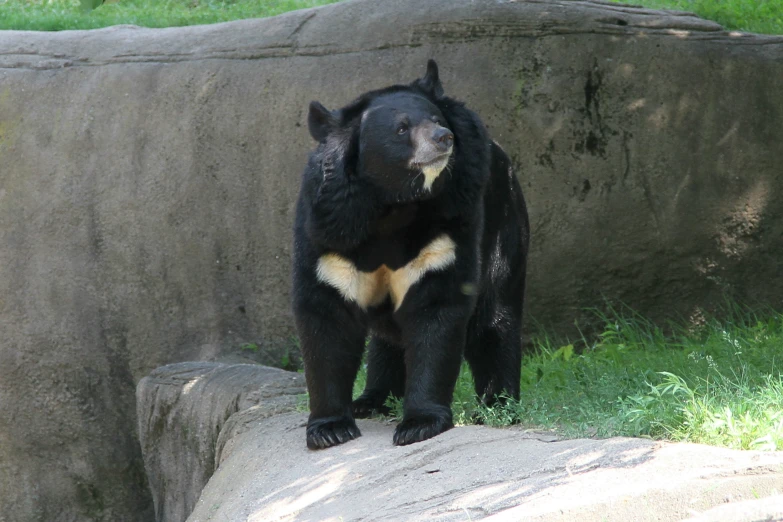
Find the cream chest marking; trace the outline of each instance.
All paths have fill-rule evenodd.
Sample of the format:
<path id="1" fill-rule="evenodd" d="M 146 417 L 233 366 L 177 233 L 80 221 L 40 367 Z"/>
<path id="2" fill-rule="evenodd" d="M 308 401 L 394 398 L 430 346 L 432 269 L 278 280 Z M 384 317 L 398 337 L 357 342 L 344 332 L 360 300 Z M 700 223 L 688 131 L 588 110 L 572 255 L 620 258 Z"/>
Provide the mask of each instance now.
<path id="1" fill-rule="evenodd" d="M 317 266 L 317 276 L 319 280 L 337 289 L 346 300 L 353 301 L 364 309 L 381 304 L 389 295 L 395 310 L 399 308 L 411 286 L 417 283 L 427 272 L 440 270 L 453 264 L 456 259 L 455 244 L 449 236 L 444 234 L 435 239 L 422 249 L 418 256 L 398 270 L 391 270 L 384 265 L 373 272 L 360 272 L 351 261 L 336 254 L 324 254 L 319 260 Z"/>
<path id="2" fill-rule="evenodd" d="M 448 157 L 434 165 L 427 166 L 422 169 L 422 172 L 425 178 L 423 188 L 428 191 L 431 190 L 432 186 L 434 182 L 444 170 L 448 164 Z"/>

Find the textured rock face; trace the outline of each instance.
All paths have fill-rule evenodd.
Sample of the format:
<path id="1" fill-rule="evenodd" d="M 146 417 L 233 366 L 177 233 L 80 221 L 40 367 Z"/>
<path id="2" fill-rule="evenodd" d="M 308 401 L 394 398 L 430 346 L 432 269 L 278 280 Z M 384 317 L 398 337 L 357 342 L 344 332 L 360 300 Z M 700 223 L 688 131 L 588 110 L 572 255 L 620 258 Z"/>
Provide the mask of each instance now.
<path id="1" fill-rule="evenodd" d="M 187 521 L 192 522 L 227 520 L 234 522 L 279 521 L 421 521 L 453 522 L 469 520 L 559 522 L 608 520 L 617 522 L 679 520 L 704 513 L 698 520 L 717 522 L 779 520 L 768 516 L 780 513 L 780 505 L 771 500 L 740 506 L 757 517 L 738 517 L 739 510 L 722 509 L 712 514 L 711 507 L 775 495 L 783 485 L 783 453 L 738 451 L 691 444 L 665 444 L 643 439 L 556 440 L 544 434 L 527 433 L 516 429 L 495 429 L 475 426 L 455 428 L 435 438 L 409 446 L 395 447 L 391 443 L 394 424 L 368 420 L 358 421 L 363 437 L 324 451 L 308 451 L 303 443 L 306 416 L 297 412 L 257 421 L 243 433 L 234 433 L 224 450 L 218 454 L 219 466 Z"/>
<path id="2" fill-rule="evenodd" d="M 303 375 L 257 365 L 230 365 L 211 363 L 178 363 L 158 368 L 139 382 L 137 389 L 137 413 L 139 421 L 139 433 L 145 468 L 155 505 L 155 520 L 172 522 L 184 520 L 192 510 L 201 492 L 217 466 L 215 455 L 227 442 L 220 437 L 225 426 L 232 435 L 241 430 L 243 416 L 238 413 L 250 409 L 256 421 L 271 415 L 296 409 L 297 396 L 305 392 Z"/>
<path id="3" fill-rule="evenodd" d="M 304 387 L 303 375 L 261 366 L 206 363 L 178 363 L 159 368 L 140 381 L 137 390 L 139 430 L 146 469 L 155 502 L 156 520 L 170 522 L 292 520 L 423 520 L 454 521 L 466 519 L 560 521 L 583 520 L 677 520 L 695 515 L 694 520 L 721 522 L 778 520 L 781 509 L 779 490 L 783 485 L 783 453 L 740 451 L 689 444 L 666 444 L 643 439 L 559 440 L 554 435 L 511 428 L 458 427 L 431 440 L 402 448 L 391 445 L 394 423 L 360 419 L 362 438 L 324 451 L 307 451 L 304 442 L 306 414 L 292 412 Z"/>
<path id="4" fill-rule="evenodd" d="M 429 56 L 438 59 L 445 88 L 477 110 L 515 162 L 528 199 L 533 230 L 528 294 L 530 314 L 543 324 L 566 329 L 604 296 L 620 299 L 655 318 L 690 314 L 713 305 L 722 293 L 779 307 L 783 293 L 780 261 L 783 239 L 780 163 L 783 144 L 783 38 L 729 35 L 692 16 L 582 1 L 526 2 L 484 0 L 403 0 L 392 2 L 351 1 L 279 17 L 213 26 L 154 30 L 122 27 L 90 32 L 34 33 L 0 31 L 0 367 L 0 521 L 65 520 L 147 521 L 153 506 L 143 474 L 133 406 L 134 383 L 153 368 L 173 361 L 214 359 L 248 341 L 282 346 L 293 332 L 288 303 L 290 228 L 300 173 L 310 144 L 305 121 L 307 103 L 314 98 L 334 108 L 367 89 L 419 77 Z"/>

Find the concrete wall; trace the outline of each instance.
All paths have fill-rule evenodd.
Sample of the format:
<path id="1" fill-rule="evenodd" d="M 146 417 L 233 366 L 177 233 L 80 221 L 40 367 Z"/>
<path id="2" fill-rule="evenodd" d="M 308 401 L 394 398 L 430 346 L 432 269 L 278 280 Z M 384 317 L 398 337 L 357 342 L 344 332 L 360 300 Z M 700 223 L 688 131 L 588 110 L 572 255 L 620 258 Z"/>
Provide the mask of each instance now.
<path id="1" fill-rule="evenodd" d="M 783 38 L 732 35 L 692 16 L 582 1 L 407 0 L 375 2 L 361 0 L 276 17 L 211 26 L 150 30 L 129 27 L 56 33 L 0 32 L 0 332 L 0 521 L 147 521 L 153 510 L 142 469 L 133 403 L 134 384 L 153 368 L 169 362 L 218 358 L 248 341 L 283 347 L 293 333 L 288 297 L 291 222 L 301 169 L 312 144 L 306 129 L 306 106 L 312 98 L 336 108 L 363 91 L 422 75 L 427 57 L 437 58 L 445 89 L 477 110 L 515 162 L 529 203 L 533 231 L 528 296 L 530 316 L 557 331 L 567 331 L 575 321 L 590 322 L 582 307 L 600 305 L 603 296 L 621 300 L 656 319 L 691 315 L 716 304 L 723 294 L 779 307 L 783 294 L 782 145 L 783 141 Z"/>

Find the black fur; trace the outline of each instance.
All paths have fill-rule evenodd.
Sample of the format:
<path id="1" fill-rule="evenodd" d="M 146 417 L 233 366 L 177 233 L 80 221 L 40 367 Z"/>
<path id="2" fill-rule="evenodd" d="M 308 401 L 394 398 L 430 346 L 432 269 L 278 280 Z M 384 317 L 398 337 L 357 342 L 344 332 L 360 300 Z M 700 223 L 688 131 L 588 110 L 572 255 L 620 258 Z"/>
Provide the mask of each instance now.
<path id="1" fill-rule="evenodd" d="M 477 393 L 489 404 L 503 393 L 518 399 L 521 355 L 521 325 L 529 228 L 524 198 L 505 153 L 491 141 L 479 117 L 461 103 L 444 95 L 434 60 L 430 60 L 425 78 L 367 93 L 348 105 L 332 113 L 316 102 L 311 103 L 308 126 L 319 145 L 311 154 L 304 173 L 297 208 L 294 236 L 293 305 L 302 347 L 311 412 L 307 428 L 307 446 L 314 449 L 332 446 L 361 436 L 353 418 L 386 411 L 384 403 L 390 394 L 404 398 L 404 418 L 395 431 L 394 444 L 403 445 L 431 438 L 453 426 L 450 404 L 463 353 L 473 372 Z M 445 268 L 429 272 L 409 289 L 396 310 L 390 299 L 364 309 L 316 276 L 319 257 L 333 252 L 352 262 L 361 272 L 372 272 L 383 266 L 396 271 L 411 261 L 434 239 L 445 234 L 455 243 L 455 262 Z M 450 147 L 454 147 L 447 167 L 426 191 L 418 163 L 405 163 L 414 156 L 434 157 Z M 370 334 L 367 385 L 361 397 L 352 403 L 351 391 Z"/>

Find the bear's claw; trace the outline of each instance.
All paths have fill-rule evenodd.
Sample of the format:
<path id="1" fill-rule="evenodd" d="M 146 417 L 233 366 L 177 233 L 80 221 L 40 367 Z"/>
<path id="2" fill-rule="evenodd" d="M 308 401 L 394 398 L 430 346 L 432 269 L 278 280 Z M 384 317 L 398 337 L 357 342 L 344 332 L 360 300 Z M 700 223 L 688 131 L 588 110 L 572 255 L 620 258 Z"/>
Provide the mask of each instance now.
<path id="1" fill-rule="evenodd" d="M 394 445 L 402 446 L 422 441 L 433 437 L 450 429 L 454 426 L 450 417 L 432 414 L 427 414 L 405 419 L 396 427 L 393 439 Z"/>
<path id="2" fill-rule="evenodd" d="M 361 432 L 356 425 L 353 419 L 346 417 L 319 419 L 308 423 L 306 436 L 307 440 L 307 447 L 312 450 L 323 449 L 347 442 L 361 436 Z"/>

